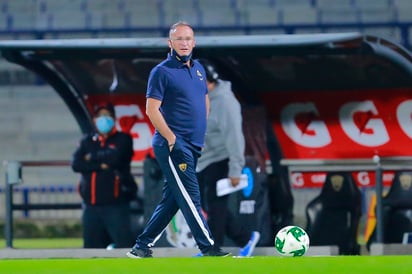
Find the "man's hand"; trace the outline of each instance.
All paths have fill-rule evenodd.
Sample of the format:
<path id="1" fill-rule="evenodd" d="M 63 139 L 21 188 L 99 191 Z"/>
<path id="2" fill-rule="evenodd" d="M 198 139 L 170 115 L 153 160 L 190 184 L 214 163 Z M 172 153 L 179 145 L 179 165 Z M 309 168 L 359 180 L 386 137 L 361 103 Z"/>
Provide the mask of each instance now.
<path id="1" fill-rule="evenodd" d="M 173 134 L 171 139 L 167 141 L 169 142 L 168 143 L 169 151 L 172 151 L 176 141 L 176 136 Z"/>
<path id="2" fill-rule="evenodd" d="M 170 153 L 172 151 L 175 144 L 173 143 L 168 145 Z"/>
<path id="3" fill-rule="evenodd" d="M 91 159 L 91 153 L 89 153 L 84 156 L 85 161 L 90 161 Z"/>
<path id="4" fill-rule="evenodd" d="M 231 184 L 234 188 L 235 187 L 238 185 L 239 185 L 240 181 L 240 177 L 230 177 Z"/>

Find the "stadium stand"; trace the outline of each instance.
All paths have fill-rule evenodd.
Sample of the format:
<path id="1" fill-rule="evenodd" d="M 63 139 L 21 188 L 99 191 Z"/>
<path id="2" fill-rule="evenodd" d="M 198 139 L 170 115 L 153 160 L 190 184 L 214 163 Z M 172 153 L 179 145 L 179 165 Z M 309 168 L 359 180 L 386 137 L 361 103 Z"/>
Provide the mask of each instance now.
<path id="1" fill-rule="evenodd" d="M 162 5 L 160 5 L 161 13 L 164 16 L 161 19 L 161 27 L 167 27 L 176 21 L 176 18 L 180 18 L 180 20 L 184 20 L 189 22 L 193 22 L 192 24 L 196 25 L 200 25 L 200 18 L 199 11 L 193 3 L 191 5 L 187 4 L 188 1 L 176 0 L 171 1 L 164 1 Z M 179 2 L 181 2 L 187 2 L 185 4 Z"/>
<path id="2" fill-rule="evenodd" d="M 284 25 L 299 24 L 312 24 L 316 25 L 319 21 L 319 10 L 309 6 L 286 6 L 280 9 L 281 18 L 280 23 Z"/>
<path id="3" fill-rule="evenodd" d="M 238 11 L 229 6 L 223 6 L 218 9 L 213 9 L 213 6 L 202 6 L 199 10 L 200 21 L 200 25 L 203 26 L 217 27 L 224 26 L 240 26 L 239 17 Z"/>
<path id="4" fill-rule="evenodd" d="M 310 8 L 314 6 L 314 2 L 309 0 L 277 0 L 273 1 L 275 6 L 278 7 L 287 7 L 306 8 Z"/>
<path id="5" fill-rule="evenodd" d="M 396 3 L 396 10 L 398 14 L 398 16 L 397 20 L 400 22 L 410 22 L 412 19 L 412 3 L 411 1 L 397 0 Z"/>
<path id="6" fill-rule="evenodd" d="M 372 1 L 368 0 L 356 0 L 355 3 L 356 3 L 356 7 L 363 9 L 386 9 L 392 6 L 394 1 L 388 0 L 376 0 Z"/>
<path id="7" fill-rule="evenodd" d="M 247 24 L 252 25 L 262 25 L 279 24 L 280 19 L 279 18 L 279 11 L 276 7 L 272 6 L 265 7 L 257 6 L 253 6 L 249 7 L 243 11 L 244 15 L 245 15 Z"/>
<path id="8" fill-rule="evenodd" d="M 155 1 L 145 1 L 144 5 L 137 1 L 127 0 L 119 5 L 120 11 L 119 9 L 119 14 L 115 15 L 115 17 L 122 17 L 122 12 L 126 12 L 127 18 L 126 27 L 160 27 L 163 13 L 158 6 Z"/>
<path id="9" fill-rule="evenodd" d="M 200 35 L 218 34 L 297 33 L 347 31 L 358 31 L 382 36 L 403 43 L 409 48 L 410 25 L 412 21 L 412 1 L 406 0 L 247 0 L 158 0 L 151 1 L 140 0 L 0 0 L 0 39 L 25 39 L 31 36 L 35 38 L 104 37 L 163 36 L 167 35 L 167 29 L 170 24 L 180 19 L 188 21 L 198 28 Z"/>

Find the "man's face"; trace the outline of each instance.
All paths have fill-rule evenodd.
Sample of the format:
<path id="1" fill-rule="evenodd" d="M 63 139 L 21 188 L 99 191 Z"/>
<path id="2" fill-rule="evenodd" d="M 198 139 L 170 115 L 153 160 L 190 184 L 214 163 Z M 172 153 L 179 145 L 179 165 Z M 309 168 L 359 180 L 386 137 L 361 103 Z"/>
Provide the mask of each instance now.
<path id="1" fill-rule="evenodd" d="M 192 29 L 190 27 L 182 25 L 183 26 L 178 26 L 175 31 L 171 33 L 168 43 L 170 48 L 175 50 L 180 56 L 185 56 L 190 55 L 192 51 L 195 46 L 194 34 Z"/>

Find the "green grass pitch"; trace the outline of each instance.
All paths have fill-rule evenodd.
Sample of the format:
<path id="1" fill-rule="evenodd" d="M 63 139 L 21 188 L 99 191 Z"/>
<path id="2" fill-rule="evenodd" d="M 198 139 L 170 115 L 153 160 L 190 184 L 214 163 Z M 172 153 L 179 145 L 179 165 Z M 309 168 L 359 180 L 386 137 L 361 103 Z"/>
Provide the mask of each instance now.
<path id="1" fill-rule="evenodd" d="M 13 244 L 13 248 L 35 249 L 50 248 L 82 248 L 83 242 L 81 238 L 52 238 L 44 239 L 46 238 L 23 239 L 14 239 Z M 6 243 L 4 239 L 0 239 L 0 248 L 6 247 Z"/>
<path id="2" fill-rule="evenodd" d="M 257 273 L 262 274 L 272 273 L 283 274 L 317 274 L 321 273 L 334 274 L 351 274 L 355 273 L 364 274 L 373 274 L 377 273 L 394 274 L 412 273 L 412 256 L 343 256 L 290 258 L 284 257 L 258 256 L 250 258 L 218 258 L 214 257 L 194 258 L 161 258 L 139 259 L 120 258 L 102 259 L 98 258 L 92 259 L 6 259 L 0 260 L 0 267 L 1 273 L 14 274 L 79 274 L 83 273 L 92 274 L 120 274 L 127 273 L 150 274 L 183 274 L 187 273 L 196 274 L 253 274 Z"/>

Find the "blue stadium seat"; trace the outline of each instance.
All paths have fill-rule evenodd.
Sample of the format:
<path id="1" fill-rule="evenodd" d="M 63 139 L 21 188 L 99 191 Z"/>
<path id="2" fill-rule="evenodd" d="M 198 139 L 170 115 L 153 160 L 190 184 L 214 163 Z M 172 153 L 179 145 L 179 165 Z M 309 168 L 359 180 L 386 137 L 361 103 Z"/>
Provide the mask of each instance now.
<path id="1" fill-rule="evenodd" d="M 97 0 L 99 1 L 93 0 L 84 0 L 85 2 L 85 9 L 90 11 L 91 10 L 106 10 L 104 9 L 111 10 L 118 9 L 119 7 L 119 2 L 115 0 Z"/>
<path id="2" fill-rule="evenodd" d="M 189 0 L 171 0 L 169 1 L 162 1 L 160 7 L 160 16 L 161 14 L 160 20 L 161 26 L 166 27 L 170 27 L 170 25 L 180 20 L 186 21 L 194 26 L 200 25 L 199 11 L 194 2 Z"/>
<path id="3" fill-rule="evenodd" d="M 398 14 L 398 18 L 399 22 L 412 22 L 412 1 L 408 0 L 395 0 L 394 4 L 397 10 Z"/>
<path id="4" fill-rule="evenodd" d="M 35 0 L 38 12 L 49 12 L 51 13 L 63 11 L 71 11 L 75 12 L 80 11 L 85 11 L 89 4 L 90 0 L 61 0 L 57 1 L 53 0 Z M 17 2 L 23 0 L 13 0 Z M 95 2 L 102 2 L 103 4 L 102 0 L 98 1 Z M 25 2 L 24 0 L 22 1 Z"/>
<path id="5" fill-rule="evenodd" d="M 236 8 L 240 11 L 249 10 L 247 9 L 253 8 L 260 9 L 262 10 L 268 8 L 273 8 L 275 7 L 274 2 L 274 0 L 237 0 L 235 4 Z"/>
<path id="6" fill-rule="evenodd" d="M 313 7 L 313 3 L 314 4 L 312 0 L 274 0 L 274 6 L 280 8 L 289 7 L 304 8 L 308 8 L 306 9 Z"/>
<path id="7" fill-rule="evenodd" d="M 246 19 L 248 24 L 253 26 L 254 25 L 268 25 L 272 24 L 277 25 L 280 23 L 279 14 L 279 10 L 273 7 L 255 6 L 256 7 L 251 6 L 246 9 L 245 10 Z"/>
<path id="8" fill-rule="evenodd" d="M 12 14 L 17 13 L 25 13 L 32 12 L 35 8 L 36 4 L 36 0 L 25 0 L 27 1 L 19 0 L 12 0 L 14 1 L 6 0 L 1 0 L 0 2 L 1 12 L 4 13 L 8 13 Z"/>
<path id="9" fill-rule="evenodd" d="M 209 8 L 208 9 L 204 8 L 199 11 L 201 26 L 215 27 L 224 26 L 239 26 L 239 16 L 237 10 L 234 9 L 230 7 L 222 8 L 224 7 L 219 7 L 219 9 L 215 9 Z"/>
<path id="10" fill-rule="evenodd" d="M 7 15 L 2 15 L 0 18 L 0 31 L 7 31 L 9 27 L 9 22 L 11 19 L 9 14 L 5 14 Z"/>
<path id="11" fill-rule="evenodd" d="M 115 10 L 105 10 L 101 13 L 102 19 L 102 27 L 110 29 L 113 28 L 125 28 L 127 25 L 127 13 L 123 11 Z"/>
<path id="12" fill-rule="evenodd" d="M 315 6 L 322 9 L 332 9 L 349 8 L 354 7 L 354 3 L 353 0 L 315 0 Z M 371 0 L 373 1 L 375 0 Z"/>
<path id="13" fill-rule="evenodd" d="M 385 8 L 365 8 L 361 10 L 359 10 L 360 20 L 362 23 L 379 22 L 397 22 L 398 20 L 398 13 L 396 9 L 394 8 L 387 7 Z"/>
<path id="14" fill-rule="evenodd" d="M 87 16 L 83 11 L 79 11 L 77 12 L 61 10 L 62 11 L 51 13 L 50 14 L 50 28 L 54 30 L 77 29 L 85 29 L 86 27 L 86 22 Z"/>
<path id="15" fill-rule="evenodd" d="M 232 0 L 214 0 L 202 1 L 198 0 L 194 2 L 199 12 L 200 25 L 203 26 L 217 27 L 220 26 L 240 26 L 240 19 L 238 10 L 236 7 L 236 3 Z"/>
<path id="16" fill-rule="evenodd" d="M 328 24 L 333 23 L 359 23 L 360 21 L 360 12 L 356 9 L 348 7 L 344 8 L 343 7 L 339 8 L 333 8 L 329 7 L 331 8 L 319 8 L 319 22 Z"/>
<path id="17" fill-rule="evenodd" d="M 374 1 L 368 0 L 353 0 L 355 1 L 354 4 L 357 8 L 362 9 L 384 9 L 392 7 L 394 4 L 394 0 L 372 0 Z"/>
<path id="18" fill-rule="evenodd" d="M 193 4 L 201 10 L 206 9 L 218 10 L 217 9 L 216 7 L 223 8 L 223 9 L 234 8 L 238 5 L 237 4 L 235 1 L 231 0 L 209 0 L 205 1 L 199 0 L 194 0 Z"/>
<path id="19" fill-rule="evenodd" d="M 175 11 L 175 10 L 191 8 L 196 8 L 195 1 L 193 0 L 169 0 L 167 1 L 163 1 L 159 2 L 161 3 L 160 5 L 164 13 L 165 12 L 166 13 L 170 11 Z"/>
<path id="20" fill-rule="evenodd" d="M 0 1 L 1 13 L 1 19 L 0 28 L 4 30 L 30 30 L 35 23 L 35 15 L 33 12 L 36 8 L 36 4 L 34 0 L 22 1 L 7 1 L 3 0 Z"/>
<path id="21" fill-rule="evenodd" d="M 126 26 L 129 27 L 160 27 L 160 22 L 161 22 L 159 10 L 157 9 L 148 8 L 146 9 L 130 9 L 126 12 L 127 20 Z"/>
<path id="22" fill-rule="evenodd" d="M 17 13 L 10 13 L 9 15 L 8 22 L 8 26 L 9 30 L 31 30 L 36 24 L 36 18 L 35 14 L 31 13 L 21 13 L 15 12 Z"/>
<path id="23" fill-rule="evenodd" d="M 285 25 L 292 24 L 317 24 L 319 21 L 319 10 L 315 8 L 310 7 L 298 6 L 295 7 L 291 6 L 284 6 L 286 7 L 282 8 L 280 12 L 281 16 L 281 23 Z"/>

